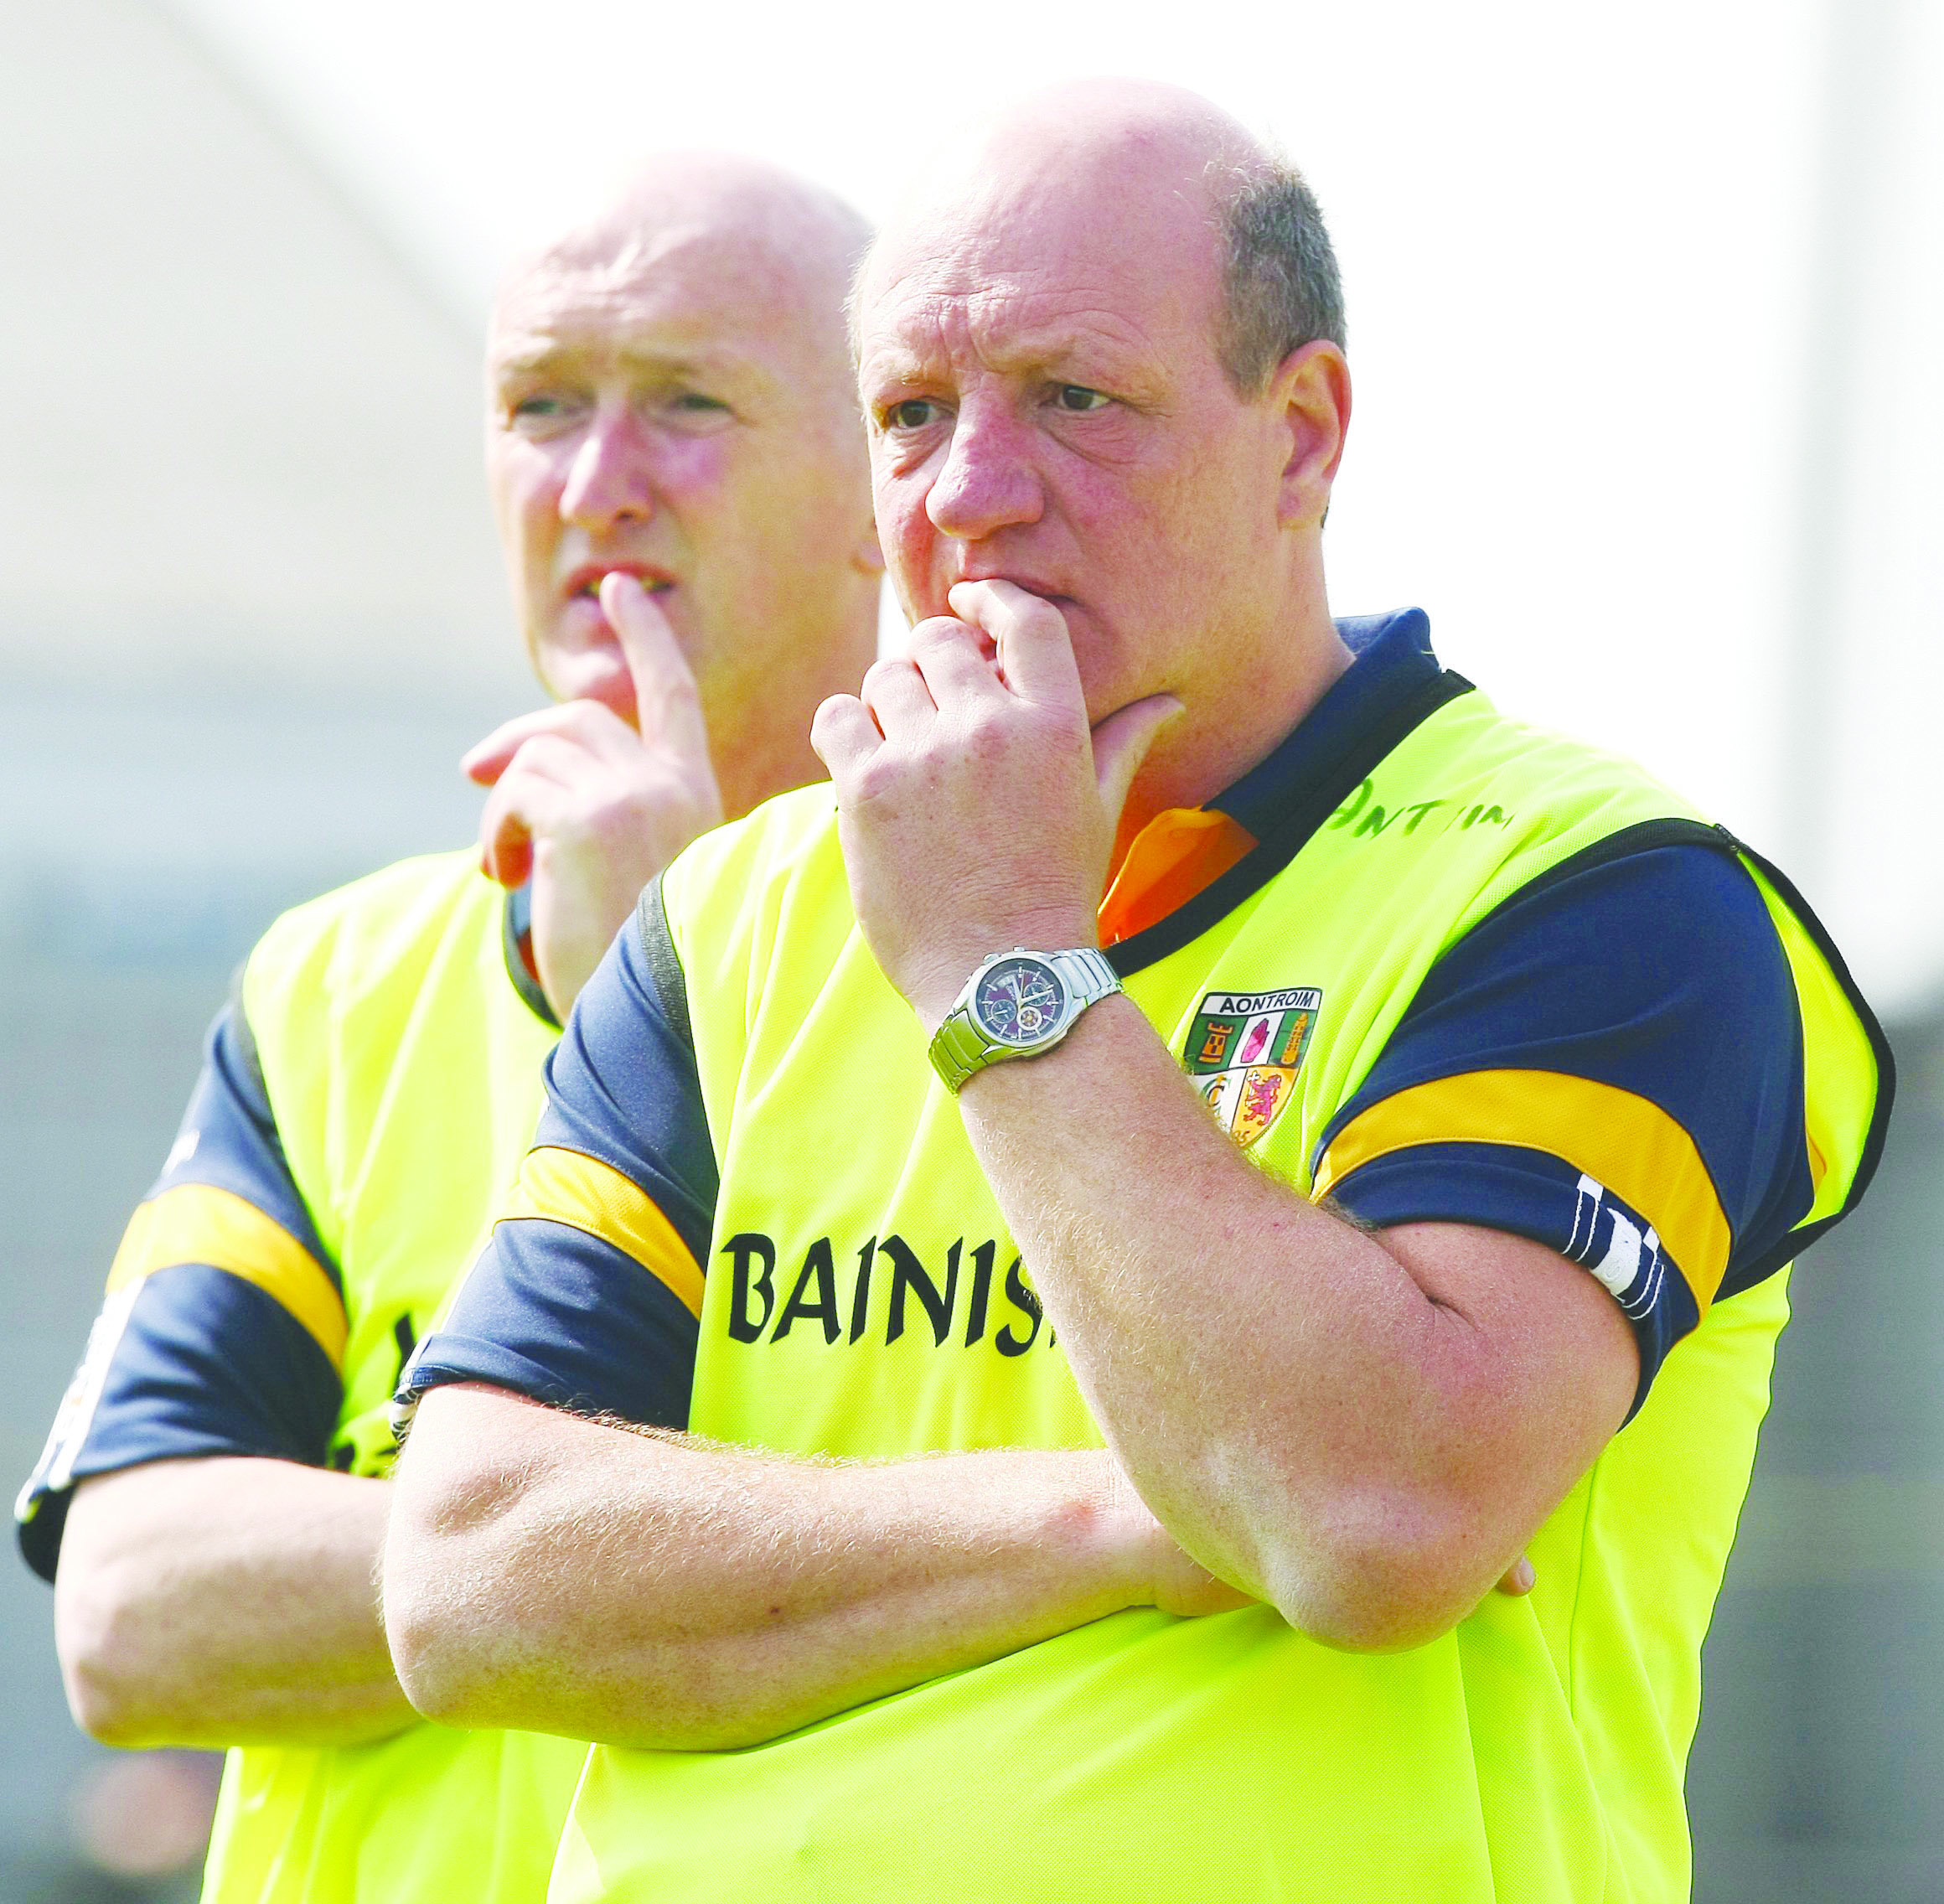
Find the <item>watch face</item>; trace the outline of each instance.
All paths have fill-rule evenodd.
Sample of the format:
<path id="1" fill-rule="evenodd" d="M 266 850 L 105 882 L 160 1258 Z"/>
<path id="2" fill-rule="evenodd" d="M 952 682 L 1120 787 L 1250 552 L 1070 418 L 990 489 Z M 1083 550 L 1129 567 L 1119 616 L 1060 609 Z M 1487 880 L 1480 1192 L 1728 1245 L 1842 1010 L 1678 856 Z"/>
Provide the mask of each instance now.
<path id="1" fill-rule="evenodd" d="M 1017 1046 L 1030 1045 L 1053 1032 L 1066 1001 L 1064 989 L 1057 975 L 1041 960 L 1022 957 L 1007 957 L 995 965 L 980 980 L 972 1000 L 972 1012 L 983 1032 L 995 1041 Z"/>

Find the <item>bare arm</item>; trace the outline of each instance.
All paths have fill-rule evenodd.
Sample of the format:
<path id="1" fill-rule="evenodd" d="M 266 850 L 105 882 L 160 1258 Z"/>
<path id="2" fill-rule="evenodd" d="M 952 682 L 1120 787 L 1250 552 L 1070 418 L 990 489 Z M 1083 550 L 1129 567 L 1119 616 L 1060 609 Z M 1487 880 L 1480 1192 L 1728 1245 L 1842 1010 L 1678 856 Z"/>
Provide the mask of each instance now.
<path id="1" fill-rule="evenodd" d="M 995 1066 L 969 1083 L 960 1099 L 967 1128 L 1098 1420 L 1142 1496 L 1191 1554 L 1318 1638 L 1356 1649 L 1411 1646 L 1449 1628 L 1484 1596 L 1621 1423 L 1637 1379 L 1636 1349 L 1626 1320 L 1604 1286 L 1539 1244 L 1465 1225 L 1421 1224 L 1369 1235 L 1253 1167 L 1207 1116 L 1170 1054 L 1131 1002 L 1114 998 L 1090 1012 L 1062 1048 L 1031 1063 Z M 1093 1115 L 1110 1092 L 1115 1119 Z"/>
<path id="2" fill-rule="evenodd" d="M 549 1410 L 494 1389 L 463 1385 L 434 1389 L 423 1400 L 404 1457 L 385 1570 L 385 1614 L 401 1678 L 420 1710 L 447 1724 L 517 1726 L 634 1746 L 706 1749 L 750 1745 L 938 1674 L 980 1663 L 1135 1604 L 1200 1613 L 1241 1602 L 1180 1554 L 1103 1453 L 1004 1451 L 873 1466 L 810 1465 L 630 1431 Z"/>
<path id="3" fill-rule="evenodd" d="M 70 1507 L 56 1582 L 56 1639 L 70 1708 L 81 1727 L 106 1743 L 123 1746 L 346 1744 L 385 1737 L 415 1720 L 391 1668 L 379 1617 L 375 1575 L 392 1484 L 261 1457 L 214 1457 L 153 1462 L 82 1482 Z"/>
<path id="4" fill-rule="evenodd" d="M 967 1129 L 1108 1444 L 1161 1520 L 1202 1563 L 1325 1642 L 1359 1649 L 1409 1646 L 1445 1631 L 1474 1606 L 1622 1421 L 1639 1370 L 1631 1330 L 1603 1287 L 1538 1244 L 1465 1225 L 1419 1225 L 1373 1237 L 1316 1208 L 1254 1167 L 1212 1124 L 1160 1038 L 1130 1001 L 1099 1004 L 1053 1053 L 980 1073 L 959 1099 Z M 1089 945 L 1116 830 L 1142 757 L 1180 703 L 1156 695 L 1114 711 L 1092 727 L 1070 639 L 1058 610 L 1009 582 L 954 587 L 954 614 L 919 624 L 907 657 L 876 664 L 858 698 L 835 696 L 819 711 L 814 738 L 835 781 L 847 872 L 860 922 L 878 962 L 931 1035 L 980 960 L 1007 947 Z"/>

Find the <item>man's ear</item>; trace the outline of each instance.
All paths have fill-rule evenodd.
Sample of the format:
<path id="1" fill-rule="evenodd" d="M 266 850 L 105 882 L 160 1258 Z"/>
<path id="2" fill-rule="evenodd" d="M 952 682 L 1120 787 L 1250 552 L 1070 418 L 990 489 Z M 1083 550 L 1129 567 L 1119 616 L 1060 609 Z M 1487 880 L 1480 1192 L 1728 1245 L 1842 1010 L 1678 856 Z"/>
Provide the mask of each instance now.
<path id="1" fill-rule="evenodd" d="M 1351 413 L 1352 396 L 1349 369 L 1341 349 L 1325 339 L 1290 351 L 1273 374 L 1264 398 L 1287 432 L 1288 453 L 1281 476 L 1278 520 L 1285 529 L 1321 524 L 1328 510 L 1331 486 L 1339 466 Z"/>
<path id="2" fill-rule="evenodd" d="M 886 571 L 887 563 L 873 520 L 855 544 L 850 555 L 851 564 L 861 574 L 881 577 Z"/>

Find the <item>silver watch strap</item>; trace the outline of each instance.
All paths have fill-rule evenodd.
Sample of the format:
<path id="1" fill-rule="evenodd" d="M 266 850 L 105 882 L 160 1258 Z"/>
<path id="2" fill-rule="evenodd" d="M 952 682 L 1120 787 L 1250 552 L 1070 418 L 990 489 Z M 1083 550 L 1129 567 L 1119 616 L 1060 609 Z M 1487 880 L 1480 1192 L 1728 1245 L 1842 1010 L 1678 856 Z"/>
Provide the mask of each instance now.
<path id="1" fill-rule="evenodd" d="M 930 1062 L 949 1092 L 955 1097 L 964 1082 L 986 1065 L 993 1048 L 964 1008 L 954 1007 L 934 1035 L 929 1051 Z"/>
<path id="2" fill-rule="evenodd" d="M 1074 1006 L 1066 1020 L 1068 1027 L 1082 1010 L 1122 989 L 1120 978 L 1104 952 L 1094 949 L 1082 949 L 1048 954 L 1047 959 L 1065 986 Z"/>
<path id="3" fill-rule="evenodd" d="M 969 994 L 979 975 L 968 981 L 967 991 L 938 1028 L 928 1051 L 932 1063 L 949 1090 L 955 1096 L 967 1080 L 995 1061 L 1039 1055 L 1059 1043 L 1085 1008 L 1122 990 L 1120 978 L 1104 954 L 1095 949 L 1079 949 L 1048 954 L 1033 954 L 1052 969 L 1067 995 L 1067 1006 L 1057 1032 L 1043 1044 L 1026 1051 L 986 1038 L 969 1010 Z"/>

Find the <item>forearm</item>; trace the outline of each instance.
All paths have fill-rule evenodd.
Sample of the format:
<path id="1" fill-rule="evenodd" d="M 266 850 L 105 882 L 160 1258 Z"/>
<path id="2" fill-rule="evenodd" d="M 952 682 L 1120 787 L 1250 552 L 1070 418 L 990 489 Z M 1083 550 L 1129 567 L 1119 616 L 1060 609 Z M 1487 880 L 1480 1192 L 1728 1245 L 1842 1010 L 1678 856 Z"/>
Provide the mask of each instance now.
<path id="1" fill-rule="evenodd" d="M 453 1387 L 427 1395 L 405 1455 L 385 1581 L 388 1620 L 403 1682 L 421 1710 L 447 1723 L 517 1726 L 642 1747 L 719 1748 L 754 1743 L 935 1675 L 983 1662 L 1150 1597 L 1129 1532 L 1140 1503 L 1115 1491 L 1110 1463 L 1101 1453 L 995 1452 L 877 1466 L 809 1465 L 628 1432 L 543 1410 L 492 1389 Z"/>
<path id="2" fill-rule="evenodd" d="M 56 1584 L 57 1643 L 71 1709 L 84 1728 L 109 1743 L 132 1746 L 353 1743 L 390 1735 L 414 1720 L 390 1665 L 379 1614 L 375 1578 L 391 1484 L 270 1459 L 222 1457 L 153 1463 L 83 1482 L 70 1508 Z"/>
<path id="3" fill-rule="evenodd" d="M 1172 1059 L 1131 1002 L 1115 999 L 1088 1013 L 1062 1049 L 1034 1063 L 994 1066 L 969 1083 L 961 1099 L 966 1126 L 1108 1442 L 1164 1525 L 1202 1562 L 1321 1637 L 1354 1646 L 1406 1643 L 1440 1630 L 1484 1593 L 1619 1422 L 1626 1393 L 1588 1411 L 1598 1429 L 1559 1422 L 1546 1404 L 1546 1379 L 1571 1348 L 1569 1328 L 1521 1312 L 1504 1283 L 1471 1271 L 1462 1229 L 1439 1225 L 1374 1238 L 1312 1204 L 1251 1165 L 1207 1116 Z M 1555 1276 L 1571 1317 L 1625 1335 L 1625 1323 L 1590 1281 L 1536 1244 L 1497 1237 L 1489 1245 L 1530 1255 L 1533 1291 Z M 1095 1109 L 1110 1087 L 1117 1115 L 1104 1125 Z M 1428 1233 L 1440 1239 L 1435 1260 L 1410 1245 Z"/>

